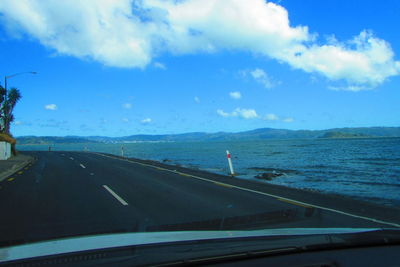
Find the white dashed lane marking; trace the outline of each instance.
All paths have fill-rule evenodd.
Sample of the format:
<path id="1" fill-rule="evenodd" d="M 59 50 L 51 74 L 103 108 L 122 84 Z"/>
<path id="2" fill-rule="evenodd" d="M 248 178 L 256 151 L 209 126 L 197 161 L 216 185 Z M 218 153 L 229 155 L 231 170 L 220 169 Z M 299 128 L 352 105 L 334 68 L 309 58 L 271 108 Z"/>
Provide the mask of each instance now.
<path id="1" fill-rule="evenodd" d="M 103 185 L 104 188 L 114 197 L 123 205 L 126 206 L 129 204 L 126 201 L 119 196 L 112 190 L 106 185 Z"/>

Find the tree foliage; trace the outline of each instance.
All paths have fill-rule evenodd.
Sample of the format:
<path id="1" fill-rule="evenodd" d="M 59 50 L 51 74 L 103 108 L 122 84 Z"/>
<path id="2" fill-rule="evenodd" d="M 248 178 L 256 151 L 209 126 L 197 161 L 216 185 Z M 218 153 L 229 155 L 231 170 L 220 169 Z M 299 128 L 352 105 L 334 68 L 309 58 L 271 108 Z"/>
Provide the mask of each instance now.
<path id="1" fill-rule="evenodd" d="M 1 105 L 0 116 L 0 132 L 3 133 L 10 134 L 10 125 L 11 123 L 14 119 L 13 111 L 18 101 L 21 99 L 21 95 L 20 91 L 16 88 L 11 88 L 10 90 L 6 90 L 4 87 L 0 86 L 0 101 Z"/>
<path id="2" fill-rule="evenodd" d="M 13 111 L 17 103 L 21 98 L 21 92 L 16 88 L 11 88 L 10 90 L 6 90 L 3 86 L 0 85 L 0 134 L 4 135 L 9 136 L 9 138 L 13 139 L 10 131 L 10 125 L 14 118 Z M 16 155 L 15 142 L 12 142 L 12 151 L 14 155 Z"/>

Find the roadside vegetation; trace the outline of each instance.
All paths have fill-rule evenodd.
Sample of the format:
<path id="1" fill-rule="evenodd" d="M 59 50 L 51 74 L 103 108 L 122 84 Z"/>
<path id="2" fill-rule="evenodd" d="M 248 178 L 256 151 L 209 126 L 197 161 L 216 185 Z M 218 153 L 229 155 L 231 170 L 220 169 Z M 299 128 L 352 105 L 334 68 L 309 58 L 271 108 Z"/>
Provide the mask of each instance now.
<path id="1" fill-rule="evenodd" d="M 10 143 L 13 155 L 17 154 L 15 146 L 16 144 L 16 139 L 12 135 L 10 129 L 11 124 L 14 120 L 14 116 L 13 112 L 15 107 L 17 103 L 22 97 L 20 91 L 16 88 L 12 88 L 8 90 L 0 85 L 0 141 L 5 141 Z"/>

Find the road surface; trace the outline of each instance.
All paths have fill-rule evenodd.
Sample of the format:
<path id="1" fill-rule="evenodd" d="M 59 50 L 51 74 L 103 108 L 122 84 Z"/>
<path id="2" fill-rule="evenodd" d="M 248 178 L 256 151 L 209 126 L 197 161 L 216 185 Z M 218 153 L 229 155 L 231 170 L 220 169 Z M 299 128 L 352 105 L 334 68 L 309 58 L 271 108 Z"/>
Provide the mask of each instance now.
<path id="1" fill-rule="evenodd" d="M 373 206 L 351 207 L 359 203 L 351 204 L 342 199 L 336 200 L 301 191 L 286 190 L 255 182 L 244 181 L 239 179 L 198 172 L 194 174 L 189 170 L 174 171 L 173 167 L 167 168 L 129 161 L 117 157 L 87 152 L 28 152 L 37 159 L 30 165 L 0 183 L 0 246 L 71 236 L 105 233 L 124 232 L 178 230 L 201 230 L 248 229 L 302 227 L 399 227 L 399 221 L 395 221 L 397 217 L 389 217 L 393 210 L 377 209 Z M 378 219 L 370 214 L 388 214 Z"/>

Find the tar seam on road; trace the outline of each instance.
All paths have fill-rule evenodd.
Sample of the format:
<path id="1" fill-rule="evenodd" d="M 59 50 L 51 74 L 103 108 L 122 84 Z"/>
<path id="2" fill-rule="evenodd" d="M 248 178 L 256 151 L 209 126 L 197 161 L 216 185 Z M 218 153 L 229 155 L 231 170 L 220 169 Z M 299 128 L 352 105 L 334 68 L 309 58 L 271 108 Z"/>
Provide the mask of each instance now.
<path id="1" fill-rule="evenodd" d="M 321 206 L 299 201 L 292 199 L 276 195 L 258 191 L 233 185 L 227 184 L 228 183 L 217 182 L 221 185 L 225 185 L 237 189 L 244 191 L 250 192 L 267 196 L 274 198 L 281 201 L 285 201 L 291 204 L 302 206 L 306 206 L 311 207 L 344 215 L 377 223 L 384 224 L 400 228 L 400 224 L 380 220 L 363 216 L 353 214 L 334 209 Z M 197 176 L 183 173 L 177 171 L 151 165 L 152 164 L 140 163 L 132 160 L 122 159 L 106 155 L 100 153 L 92 152 L 93 153 L 101 156 L 123 161 L 131 162 L 132 163 L 150 167 L 186 176 L 208 182 L 215 183 L 215 181 Z"/>
<path id="2" fill-rule="evenodd" d="M 112 190 L 106 185 L 103 185 L 104 188 L 113 196 L 123 205 L 125 206 L 129 204 L 123 199 L 119 196 Z"/>

